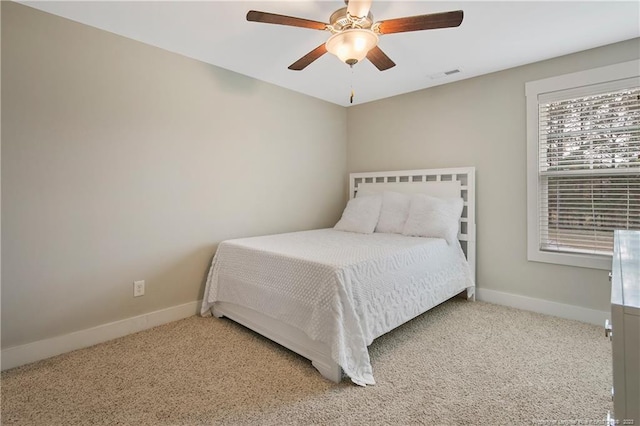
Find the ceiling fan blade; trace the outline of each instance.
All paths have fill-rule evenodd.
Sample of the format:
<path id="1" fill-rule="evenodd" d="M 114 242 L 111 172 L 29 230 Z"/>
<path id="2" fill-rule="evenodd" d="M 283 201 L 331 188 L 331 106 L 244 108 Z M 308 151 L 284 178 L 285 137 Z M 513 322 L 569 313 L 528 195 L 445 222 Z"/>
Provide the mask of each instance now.
<path id="1" fill-rule="evenodd" d="M 302 70 L 327 52 L 326 45 L 323 43 L 289 66 L 288 69 L 298 71 Z"/>
<path id="2" fill-rule="evenodd" d="M 322 30 L 326 29 L 327 24 L 317 21 L 310 20 L 265 12 L 250 10 L 246 16 L 247 21 L 275 24 L 299 27 L 313 29 Z"/>
<path id="3" fill-rule="evenodd" d="M 372 0 L 348 0 L 347 5 L 347 11 L 352 17 L 357 18 L 365 18 L 368 14 L 371 6 Z"/>
<path id="4" fill-rule="evenodd" d="M 456 11 L 437 13 L 380 21 L 378 24 L 380 34 L 387 34 L 434 29 L 441 28 L 456 27 L 460 25 L 463 19 L 463 10 Z"/>
<path id="5" fill-rule="evenodd" d="M 381 71 L 384 71 L 395 66 L 396 64 L 377 46 L 376 46 L 370 50 L 366 56 L 369 61 Z"/>

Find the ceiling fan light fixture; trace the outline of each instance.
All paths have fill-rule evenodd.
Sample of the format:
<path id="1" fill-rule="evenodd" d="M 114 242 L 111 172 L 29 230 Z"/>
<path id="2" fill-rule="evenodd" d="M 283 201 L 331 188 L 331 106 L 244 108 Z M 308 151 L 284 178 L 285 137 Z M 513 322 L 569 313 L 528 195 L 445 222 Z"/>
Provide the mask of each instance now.
<path id="1" fill-rule="evenodd" d="M 352 29 L 347 29 L 332 35 L 326 42 L 327 51 L 335 55 L 343 62 L 353 65 L 366 57 L 368 52 L 377 45 L 379 36 L 369 29 L 355 28 Z"/>

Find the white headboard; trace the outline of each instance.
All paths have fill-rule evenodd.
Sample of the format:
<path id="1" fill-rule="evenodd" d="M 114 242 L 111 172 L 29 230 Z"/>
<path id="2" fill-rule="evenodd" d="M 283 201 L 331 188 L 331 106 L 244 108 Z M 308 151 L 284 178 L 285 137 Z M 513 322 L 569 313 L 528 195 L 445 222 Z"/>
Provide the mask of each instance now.
<path id="1" fill-rule="evenodd" d="M 350 173 L 350 198 L 354 198 L 359 188 L 366 191 L 374 190 L 386 190 L 402 192 L 421 192 L 440 197 L 451 197 L 458 196 L 464 199 L 464 205 L 458 234 L 458 238 L 465 253 L 475 280 L 476 264 L 476 233 L 475 210 L 475 167 L 465 167 L 461 168 L 427 169 L 396 171 Z"/>
<path id="2" fill-rule="evenodd" d="M 453 198 L 461 196 L 461 182 L 457 180 L 453 181 L 412 182 L 394 182 L 374 183 L 362 182 L 358 184 L 357 190 L 357 194 L 363 193 L 380 193 L 384 191 L 391 191 L 407 193 L 421 193 L 440 198 Z"/>

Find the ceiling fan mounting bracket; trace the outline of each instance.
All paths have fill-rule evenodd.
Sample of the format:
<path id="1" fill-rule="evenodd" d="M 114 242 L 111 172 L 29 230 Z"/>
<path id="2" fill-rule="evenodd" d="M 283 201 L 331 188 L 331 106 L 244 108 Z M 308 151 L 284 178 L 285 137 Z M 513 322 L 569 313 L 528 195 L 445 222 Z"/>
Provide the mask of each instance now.
<path id="1" fill-rule="evenodd" d="M 374 19 L 371 12 L 364 18 L 353 17 L 347 12 L 347 8 L 345 7 L 335 11 L 331 16 L 329 20 L 330 24 L 326 27 L 333 33 L 335 33 L 354 28 L 369 29 L 373 26 Z"/>

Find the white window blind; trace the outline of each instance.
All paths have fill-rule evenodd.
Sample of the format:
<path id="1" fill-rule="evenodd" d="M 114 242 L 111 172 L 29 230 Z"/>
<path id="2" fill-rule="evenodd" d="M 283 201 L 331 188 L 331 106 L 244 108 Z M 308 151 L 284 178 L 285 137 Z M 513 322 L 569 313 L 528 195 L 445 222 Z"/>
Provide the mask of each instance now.
<path id="1" fill-rule="evenodd" d="M 538 100 L 538 188 L 539 250 L 549 252 L 609 255 L 613 252 L 613 229 L 640 229 L 640 89 L 635 78 L 581 89 L 541 95 Z"/>

